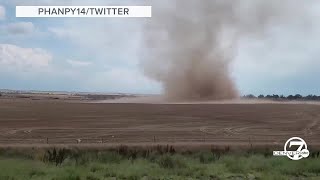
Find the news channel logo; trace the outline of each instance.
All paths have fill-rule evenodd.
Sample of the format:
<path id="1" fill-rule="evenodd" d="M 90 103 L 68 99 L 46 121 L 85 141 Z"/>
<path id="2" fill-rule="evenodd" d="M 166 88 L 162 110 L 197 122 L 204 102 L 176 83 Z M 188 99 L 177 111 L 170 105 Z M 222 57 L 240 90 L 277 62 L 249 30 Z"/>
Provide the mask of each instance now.
<path id="1" fill-rule="evenodd" d="M 287 156 L 289 159 L 297 161 L 308 157 L 310 153 L 307 147 L 307 145 L 305 141 L 302 138 L 298 137 L 293 137 L 289 139 L 288 139 L 285 144 L 284 147 L 284 151 L 273 151 L 273 156 Z"/>

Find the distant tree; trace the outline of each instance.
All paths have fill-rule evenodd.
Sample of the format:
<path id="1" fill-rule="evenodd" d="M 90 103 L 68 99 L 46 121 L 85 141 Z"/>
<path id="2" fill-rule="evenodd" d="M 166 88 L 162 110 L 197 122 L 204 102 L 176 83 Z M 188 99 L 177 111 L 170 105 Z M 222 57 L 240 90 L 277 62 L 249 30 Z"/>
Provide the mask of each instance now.
<path id="1" fill-rule="evenodd" d="M 272 99 L 272 96 L 271 95 L 267 95 L 266 98 L 268 99 Z"/>
<path id="2" fill-rule="evenodd" d="M 313 95 L 309 95 L 304 98 L 304 99 L 309 100 L 314 100 L 314 96 Z"/>
<path id="3" fill-rule="evenodd" d="M 252 94 L 250 94 L 243 97 L 246 97 L 244 98 L 253 99 L 257 97 Z"/>
<path id="4" fill-rule="evenodd" d="M 312 100 L 316 100 L 316 101 L 320 100 L 320 96 L 313 95 L 312 98 Z"/>
<path id="5" fill-rule="evenodd" d="M 295 97 L 292 95 L 290 95 L 286 98 L 289 100 L 294 100 Z"/>
<path id="6" fill-rule="evenodd" d="M 294 99 L 302 99 L 304 97 L 302 95 L 298 94 L 297 93 L 294 97 Z"/>
<path id="7" fill-rule="evenodd" d="M 262 99 L 267 98 L 265 99 L 280 100 L 303 100 L 316 101 L 320 101 L 320 96 L 310 94 L 310 95 L 305 96 L 299 95 L 301 94 L 292 95 L 288 95 L 287 97 L 283 95 L 271 94 L 273 95 L 266 95 L 261 94 L 258 96 L 257 97 L 252 94 L 248 94 L 241 97 L 248 99 L 253 99 L 257 98 Z"/>

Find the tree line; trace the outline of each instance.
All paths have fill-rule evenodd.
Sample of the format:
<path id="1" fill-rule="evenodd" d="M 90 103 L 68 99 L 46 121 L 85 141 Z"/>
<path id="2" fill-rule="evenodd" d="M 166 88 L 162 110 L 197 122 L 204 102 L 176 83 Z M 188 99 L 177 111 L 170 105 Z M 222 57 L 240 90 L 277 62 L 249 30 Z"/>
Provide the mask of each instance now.
<path id="1" fill-rule="evenodd" d="M 289 95 L 287 96 L 274 94 L 272 95 L 262 95 L 262 94 L 258 96 L 252 95 L 254 94 L 248 94 L 250 95 L 246 95 L 242 96 L 242 98 L 249 99 L 262 99 L 279 100 L 297 100 L 314 101 L 320 101 L 320 96 L 315 95 L 311 95 L 303 96 L 299 94 L 293 95 Z"/>

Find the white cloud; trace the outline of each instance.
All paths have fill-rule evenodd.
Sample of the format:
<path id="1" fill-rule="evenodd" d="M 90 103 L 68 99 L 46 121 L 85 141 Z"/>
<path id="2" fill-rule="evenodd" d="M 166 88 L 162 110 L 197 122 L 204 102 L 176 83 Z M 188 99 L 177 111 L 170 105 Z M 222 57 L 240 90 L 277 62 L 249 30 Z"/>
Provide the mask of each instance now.
<path id="1" fill-rule="evenodd" d="M 48 28 L 48 31 L 60 38 L 68 38 L 72 37 L 74 33 L 72 33 L 72 31 L 67 29 L 61 28 L 56 28 L 50 27 L 52 28 Z"/>
<path id="2" fill-rule="evenodd" d="M 18 22 L 16 23 L 10 23 L 2 27 L 2 28 L 6 33 L 11 34 L 22 35 L 29 34 L 35 31 L 35 28 L 32 22 Z"/>
<path id="3" fill-rule="evenodd" d="M 62 22 L 63 25 L 49 27 L 48 30 L 57 37 L 65 40 L 66 39 L 68 40 L 78 47 L 85 49 L 86 52 L 96 55 L 97 59 L 104 59 L 101 63 L 114 64 L 122 63 L 128 65 L 136 65 L 139 61 L 140 45 L 143 34 L 143 24 L 146 20 L 142 18 L 134 19 L 116 19 L 110 18 L 107 20 L 102 18 L 100 19 L 80 19 L 82 20 L 74 19 L 64 19 Z M 145 1 L 139 0 L 122 0 L 121 2 L 118 0 L 111 0 L 107 1 L 97 0 L 90 1 L 82 0 L 73 0 L 69 1 L 56 1 L 62 3 L 69 3 L 72 5 L 149 5 Z"/>
<path id="4" fill-rule="evenodd" d="M 6 15 L 6 12 L 5 7 L 4 7 L 0 5 L 0 20 L 4 20 Z"/>
<path id="5" fill-rule="evenodd" d="M 52 55 L 46 51 L 42 49 L 36 48 L 25 48 L 14 45 L 8 44 L 0 44 L 0 67 L 6 69 L 12 69 L 25 70 L 40 69 L 46 67 L 48 67 L 50 62 L 52 59 Z"/>
<path id="6" fill-rule="evenodd" d="M 89 78 L 85 84 L 85 86 L 91 88 L 87 90 L 94 89 L 98 91 L 118 92 L 125 93 L 160 93 L 159 89 L 161 89 L 159 84 L 147 78 L 136 68 L 135 69 L 129 68 L 117 67 L 105 72 L 99 72 L 94 74 Z"/>
<path id="7" fill-rule="evenodd" d="M 68 63 L 72 66 L 75 67 L 84 67 L 88 66 L 92 64 L 91 62 L 84 61 L 80 61 L 68 59 L 67 62 Z"/>
<path id="8" fill-rule="evenodd" d="M 262 79 L 273 78 L 279 78 L 277 79 L 294 77 L 300 74 L 304 74 L 309 73 L 314 70 L 315 67 L 319 67 L 320 63 L 317 58 L 319 55 L 320 48 L 316 45 L 320 39 L 317 35 L 319 31 L 315 29 L 306 31 L 301 31 L 301 29 L 294 29 L 284 28 L 286 29 L 276 32 L 268 33 L 268 37 L 261 39 L 247 41 L 243 41 L 239 49 L 238 57 L 236 58 L 234 70 L 235 68 L 240 75 L 243 74 L 251 74 L 251 79 L 262 77 Z"/>
<path id="9" fill-rule="evenodd" d="M 106 61 L 100 63 L 115 64 L 122 63 L 128 65 L 136 65 L 139 61 L 140 45 L 143 34 L 142 25 L 143 19 L 136 20 L 130 19 L 111 19 L 105 20 L 99 19 L 95 21 L 87 19 L 82 19 L 81 22 L 73 20 L 65 20 L 63 27 L 53 27 L 49 28 L 49 31 L 59 38 L 66 40 L 68 40 L 78 47 L 83 49 L 87 52 L 96 55 L 97 59 L 102 59 Z"/>

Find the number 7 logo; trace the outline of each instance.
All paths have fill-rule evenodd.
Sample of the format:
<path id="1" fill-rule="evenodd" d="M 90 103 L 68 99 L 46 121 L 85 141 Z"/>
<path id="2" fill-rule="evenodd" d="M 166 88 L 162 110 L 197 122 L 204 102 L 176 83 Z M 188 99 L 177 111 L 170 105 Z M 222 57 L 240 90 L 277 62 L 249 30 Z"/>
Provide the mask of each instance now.
<path id="1" fill-rule="evenodd" d="M 290 159 L 295 160 L 299 160 L 303 158 L 305 158 L 309 156 L 309 151 L 308 151 L 306 142 L 301 138 L 297 137 L 292 137 L 294 138 L 290 138 L 285 144 L 284 149 L 285 152 L 292 152 L 292 155 L 291 153 L 287 153 L 287 155 Z M 287 151 L 288 144 L 289 142 L 289 148 L 291 148 L 293 146 L 299 146 L 296 151 Z"/>

